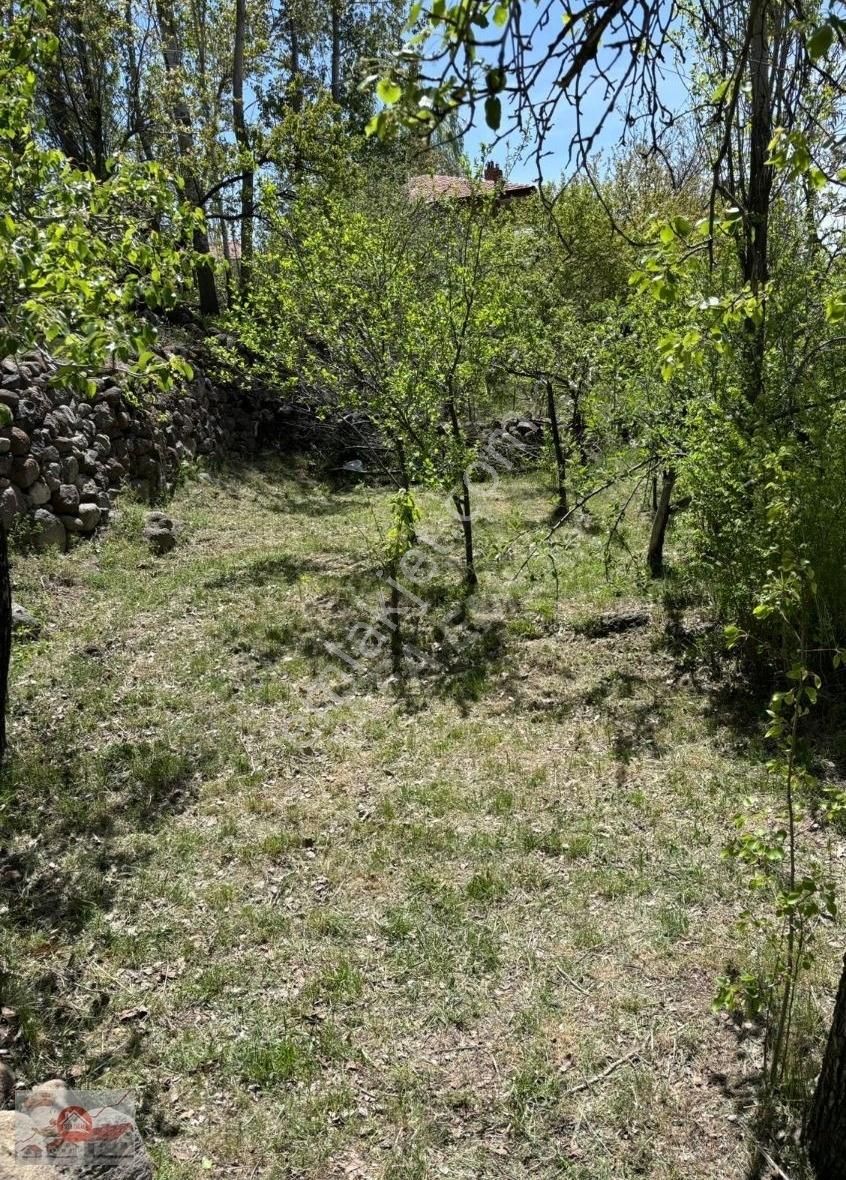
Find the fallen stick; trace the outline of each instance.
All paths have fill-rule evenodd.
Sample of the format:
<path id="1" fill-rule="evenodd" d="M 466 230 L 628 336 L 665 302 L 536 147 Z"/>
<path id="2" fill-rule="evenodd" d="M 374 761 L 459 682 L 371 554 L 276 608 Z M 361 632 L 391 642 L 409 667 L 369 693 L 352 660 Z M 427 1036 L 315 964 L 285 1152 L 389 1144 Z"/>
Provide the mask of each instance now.
<path id="1" fill-rule="evenodd" d="M 631 1060 L 639 1057 L 640 1053 L 639 1049 L 635 1049 L 626 1055 L 612 1062 L 602 1071 L 598 1074 L 570 1088 L 564 1092 L 564 1096 L 569 1096 L 590 1088 L 610 1075 L 621 1066 Z"/>
<path id="2" fill-rule="evenodd" d="M 790 1176 L 786 1173 L 772 1157 L 766 1149 L 759 1143 L 755 1140 L 755 1147 L 766 1163 L 782 1180 L 791 1180 Z"/>
<path id="3" fill-rule="evenodd" d="M 559 965 L 557 969 L 559 975 L 577 991 L 586 996 L 590 994 L 588 990 L 579 983 Z"/>

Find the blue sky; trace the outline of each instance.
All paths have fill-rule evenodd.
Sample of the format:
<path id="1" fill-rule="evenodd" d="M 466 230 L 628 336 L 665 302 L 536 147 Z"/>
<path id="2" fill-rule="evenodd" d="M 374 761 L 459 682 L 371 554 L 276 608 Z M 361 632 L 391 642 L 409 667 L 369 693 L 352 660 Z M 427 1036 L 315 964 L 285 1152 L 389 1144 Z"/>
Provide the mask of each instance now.
<path id="1" fill-rule="evenodd" d="M 547 135 L 544 145 L 546 155 L 543 162 L 543 176 L 545 180 L 557 180 L 566 169 L 569 145 L 575 129 L 575 112 L 563 98 L 559 104 L 551 133 Z M 663 102 L 674 111 L 684 110 L 689 102 L 683 70 L 677 61 L 669 59 L 664 63 Z M 484 124 L 484 115 L 480 105 L 477 115 L 477 125 L 466 132 L 463 149 L 471 160 L 481 159 L 482 145 L 494 139 L 494 133 Z M 537 164 L 532 155 L 534 145 L 530 144 L 510 169 L 510 179 L 521 181 L 537 181 Z M 596 150 L 609 151 L 620 142 L 624 130 L 623 121 L 615 114 L 610 117 L 596 143 Z M 602 110 L 599 92 L 591 91 L 581 108 L 583 126 L 592 126 Z M 516 133 L 498 145 L 491 154 L 502 167 L 506 166 L 508 156 L 519 148 L 519 139 Z M 560 28 L 550 21 L 548 27 L 535 37 L 535 56 L 539 58 Z M 547 87 L 556 74 L 545 72 L 543 87 Z M 508 107 L 503 103 L 503 129 L 508 123 Z"/>

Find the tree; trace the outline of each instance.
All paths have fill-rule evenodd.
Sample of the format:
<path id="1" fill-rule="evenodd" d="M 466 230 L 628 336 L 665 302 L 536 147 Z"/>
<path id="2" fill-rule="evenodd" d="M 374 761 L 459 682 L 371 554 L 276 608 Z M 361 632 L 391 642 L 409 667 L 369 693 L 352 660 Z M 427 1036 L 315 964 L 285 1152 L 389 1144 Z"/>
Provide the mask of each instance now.
<path id="1" fill-rule="evenodd" d="M 178 245 L 197 218 L 177 197 L 176 186 L 160 165 L 124 163 L 106 169 L 102 182 L 41 142 L 36 115 L 36 72 L 48 73 L 57 45 L 48 25 L 47 5 L 31 0 L 0 31 L 0 129 L 0 204 L 5 212 L 0 220 L 0 355 L 4 356 L 46 346 L 59 364 L 57 380 L 94 394 L 98 375 L 119 365 L 151 378 L 191 372 L 185 362 L 174 356 L 167 367 L 155 354 L 156 328 L 148 316 L 149 309 L 172 306 L 183 290 L 187 261 Z M 11 634 L 10 590 L 6 534 L 0 536 L 0 755 L 5 749 L 5 707 Z"/>
<path id="2" fill-rule="evenodd" d="M 163 58 L 169 82 L 172 123 L 177 144 L 180 171 L 184 181 L 186 195 L 197 210 L 201 211 L 205 203 L 195 165 L 192 121 L 183 83 L 183 58 L 179 29 L 172 0 L 156 0 L 156 10 L 160 31 Z M 201 314 L 218 315 L 220 310 L 213 266 L 209 259 L 209 243 L 204 220 L 198 217 L 194 223 L 192 238 L 194 251 L 199 257 L 195 269 Z"/>

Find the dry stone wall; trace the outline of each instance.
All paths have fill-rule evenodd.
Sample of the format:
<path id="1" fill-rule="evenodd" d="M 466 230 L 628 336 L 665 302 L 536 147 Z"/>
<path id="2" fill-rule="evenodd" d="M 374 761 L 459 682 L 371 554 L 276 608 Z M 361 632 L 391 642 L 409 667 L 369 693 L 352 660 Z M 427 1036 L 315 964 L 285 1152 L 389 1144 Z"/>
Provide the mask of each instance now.
<path id="1" fill-rule="evenodd" d="M 196 376 L 183 390 L 160 397 L 155 405 L 137 406 L 130 401 L 116 380 L 103 379 L 94 398 L 84 397 L 56 383 L 55 365 L 41 353 L 0 360 L 0 402 L 11 410 L 12 425 L 0 428 L 0 515 L 7 529 L 28 529 L 37 548 L 65 548 L 71 536 L 90 534 L 107 522 L 119 487 L 129 486 L 150 501 L 165 490 L 184 461 L 273 446 L 296 445 L 285 433 L 284 409 L 270 392 L 215 387 L 194 355 L 190 357 Z"/>

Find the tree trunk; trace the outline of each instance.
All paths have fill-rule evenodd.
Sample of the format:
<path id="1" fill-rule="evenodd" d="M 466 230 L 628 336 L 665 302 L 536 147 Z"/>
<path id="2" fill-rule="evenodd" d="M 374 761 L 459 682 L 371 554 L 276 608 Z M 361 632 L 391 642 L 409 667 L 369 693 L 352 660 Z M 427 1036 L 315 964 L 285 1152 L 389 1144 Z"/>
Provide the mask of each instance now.
<path id="1" fill-rule="evenodd" d="M 572 410 L 571 427 L 572 435 L 579 453 L 580 460 L 583 466 L 588 466 L 589 459 L 586 447 L 586 426 L 584 414 L 581 407 L 582 383 L 581 381 L 572 388 Z"/>
<path id="2" fill-rule="evenodd" d="M 148 162 L 154 160 L 154 150 L 147 120 L 147 116 L 144 111 L 141 96 L 142 81 L 140 64 L 135 44 L 135 27 L 132 8 L 132 0 L 126 0 L 124 20 L 125 28 L 125 41 L 128 99 L 129 108 L 128 115 L 129 124 L 128 132 L 137 135 L 140 145 L 140 155 Z"/>
<path id="3" fill-rule="evenodd" d="M 253 213 L 255 182 L 255 174 L 251 158 L 251 151 L 244 110 L 244 59 L 246 28 L 246 0 L 236 0 L 236 13 L 233 64 L 233 127 L 239 151 L 239 166 L 242 174 L 241 185 L 241 223 L 240 288 L 243 293 L 248 289 L 253 248 Z"/>
<path id="4" fill-rule="evenodd" d="M 292 89 L 291 100 L 291 105 L 294 112 L 299 113 L 303 106 L 303 80 L 300 56 L 300 41 L 298 28 L 293 13 L 290 13 L 288 23 L 290 54 L 290 81 Z"/>
<path id="5" fill-rule="evenodd" d="M 471 509 L 471 496 L 466 471 L 462 471 L 460 482 L 461 492 L 453 495 L 453 500 L 463 531 L 465 555 L 465 580 L 468 588 L 474 589 L 478 583 L 475 567 Z M 463 449 L 464 441 L 454 399 L 451 395 L 446 405 L 454 440 Z"/>
<path id="6" fill-rule="evenodd" d="M 770 65 L 770 40 L 767 27 L 770 0 L 752 0 L 749 19 L 749 59 L 751 102 L 749 135 L 748 190 L 744 220 L 744 278 L 754 295 L 760 296 L 769 277 L 768 260 L 768 232 L 773 170 L 767 162 L 773 131 L 772 111 L 773 101 Z M 747 322 L 747 359 L 746 392 L 749 400 L 754 403 L 764 390 L 765 322 L 765 308 L 761 308 L 760 320 Z"/>
<path id="7" fill-rule="evenodd" d="M 197 177 L 191 159 L 193 152 L 193 138 L 190 112 L 179 79 L 174 78 L 175 96 L 172 105 L 172 113 L 185 183 L 186 196 L 196 208 L 202 208 L 202 195 Z M 157 0 L 156 7 L 162 38 L 162 50 L 167 74 L 176 75 L 182 70 L 182 54 L 175 15 L 171 0 Z M 195 272 L 201 313 L 205 315 L 218 315 L 220 310 L 213 267 L 210 261 L 201 259 L 196 265 Z M 203 224 L 193 229 L 193 246 L 196 253 L 207 257 L 209 253 L 208 235 Z"/>
<path id="8" fill-rule="evenodd" d="M 663 573 L 663 560 L 665 536 L 670 514 L 671 497 L 676 478 L 676 472 L 671 468 L 664 470 L 658 505 L 654 518 L 648 548 L 647 563 L 652 577 L 657 578 L 661 577 Z"/>
<path id="9" fill-rule="evenodd" d="M 462 474 L 461 481 L 461 493 L 453 495 L 453 500 L 462 528 L 464 541 L 465 559 L 465 580 L 468 588 L 473 589 L 477 586 L 478 580 L 475 568 L 470 489 L 466 474 Z"/>
<path id="10" fill-rule="evenodd" d="M 393 674 L 399 676 L 402 672 L 402 663 L 403 645 L 401 627 L 400 593 L 398 580 L 399 574 L 398 562 L 393 564 L 390 570 L 391 582 L 390 601 L 388 613 L 391 632 L 390 642 L 391 650 L 392 670 Z"/>
<path id="11" fill-rule="evenodd" d="M 838 990 L 832 1023 L 822 1066 L 805 1129 L 805 1143 L 817 1180 L 846 1180 L 846 958 Z"/>
<path id="12" fill-rule="evenodd" d="M 233 304 L 232 277 L 237 272 L 233 264 L 234 260 L 227 223 L 224 213 L 222 201 L 218 198 L 215 203 L 220 226 L 223 254 L 227 265 L 224 279 L 227 299 L 227 306 L 231 308 Z"/>
<path id="13" fill-rule="evenodd" d="M 557 476 L 557 487 L 559 503 L 558 508 L 561 514 L 567 513 L 568 507 L 568 502 L 566 482 L 566 459 L 562 445 L 558 421 L 555 395 L 552 381 L 546 380 L 547 400 L 547 413 L 549 418 L 555 457 Z"/>
<path id="14" fill-rule="evenodd" d="M 332 0 L 331 9 L 331 95 L 334 102 L 340 105 L 341 99 L 341 44 L 340 21 L 341 11 L 340 6 L 341 0 Z"/>
<path id="15" fill-rule="evenodd" d="M 0 760 L 5 756 L 7 746 L 6 719 L 8 696 L 8 679 L 12 640 L 12 616 L 11 607 L 12 603 L 7 530 L 0 521 Z"/>

